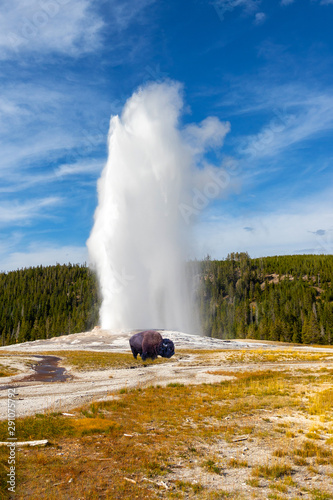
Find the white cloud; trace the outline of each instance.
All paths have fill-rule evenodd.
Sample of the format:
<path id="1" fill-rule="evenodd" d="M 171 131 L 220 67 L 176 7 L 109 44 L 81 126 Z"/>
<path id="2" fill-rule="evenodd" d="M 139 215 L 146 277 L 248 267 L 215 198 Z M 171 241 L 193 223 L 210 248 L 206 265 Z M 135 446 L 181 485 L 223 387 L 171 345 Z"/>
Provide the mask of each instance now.
<path id="1" fill-rule="evenodd" d="M 0 7 L 0 59 L 8 59 L 28 52 L 41 54 L 58 53 L 70 56 L 79 56 L 86 53 L 95 51 L 101 45 L 101 33 L 104 23 L 93 8 L 94 4 L 93 0 L 41 0 L 33 2 L 29 0 L 11 0 L 11 2 L 1 2 Z"/>
<path id="2" fill-rule="evenodd" d="M 134 42 L 132 36 L 127 37 L 122 33 L 134 23 L 139 24 L 146 22 L 144 10 L 157 0 L 115 0 L 98 2 L 92 0 L 12 0 L 9 2 L 0 2 L 0 59 L 5 60 L 28 55 L 45 56 L 51 54 L 78 57 L 101 49 L 104 35 L 110 36 L 112 40 L 109 50 L 113 51 L 113 57 L 115 64 L 121 56 L 118 51 L 130 45 L 132 50 L 136 53 L 137 48 L 144 43 L 142 37 Z M 110 22 L 106 22 L 99 11 L 102 7 L 106 13 Z"/>
<path id="3" fill-rule="evenodd" d="M 1 245 L 0 248 L 0 258 L 1 256 L 0 272 L 5 272 L 18 269 L 38 266 L 42 265 L 45 266 L 60 264 L 68 264 L 69 262 L 73 264 L 82 264 L 88 261 L 88 256 L 86 247 L 74 246 L 65 246 L 59 247 L 50 244 L 48 245 L 44 242 L 36 242 L 28 248 L 26 252 L 18 251 L 1 255 Z"/>

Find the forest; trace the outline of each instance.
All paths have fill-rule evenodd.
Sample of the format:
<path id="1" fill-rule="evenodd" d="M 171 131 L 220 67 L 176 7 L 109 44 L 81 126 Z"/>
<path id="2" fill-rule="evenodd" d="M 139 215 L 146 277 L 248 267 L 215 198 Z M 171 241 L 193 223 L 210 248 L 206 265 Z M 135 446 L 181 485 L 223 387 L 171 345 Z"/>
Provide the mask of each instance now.
<path id="1" fill-rule="evenodd" d="M 58 265 L 54 266 L 29 268 L 0 274 L 0 330 L 2 345 L 48 338 L 88 330 L 94 327 L 98 322 L 99 299 L 97 282 L 95 276 L 86 266 L 74 265 Z"/>
<path id="2" fill-rule="evenodd" d="M 224 261 L 206 259 L 200 263 L 200 284 L 197 294 L 204 335 L 220 338 L 248 338 L 309 344 L 331 344 L 333 340 L 333 291 L 332 286 L 333 264 L 333 255 L 301 255 L 269 257 L 252 260 L 247 253 L 232 253 Z"/>
<path id="3" fill-rule="evenodd" d="M 202 261 L 189 263 L 197 274 L 195 297 L 200 314 L 203 334 L 217 338 L 248 338 L 310 344 L 333 344 L 333 292 L 332 287 L 333 255 L 302 255 L 267 257 L 252 260 L 247 253 L 233 253 L 223 260 L 213 260 L 208 257 Z M 98 313 L 100 301 L 96 276 L 84 265 L 59 265 L 53 266 L 30 268 L 0 274 L 0 325 L 1 345 L 47 338 L 89 330 L 98 324 Z"/>

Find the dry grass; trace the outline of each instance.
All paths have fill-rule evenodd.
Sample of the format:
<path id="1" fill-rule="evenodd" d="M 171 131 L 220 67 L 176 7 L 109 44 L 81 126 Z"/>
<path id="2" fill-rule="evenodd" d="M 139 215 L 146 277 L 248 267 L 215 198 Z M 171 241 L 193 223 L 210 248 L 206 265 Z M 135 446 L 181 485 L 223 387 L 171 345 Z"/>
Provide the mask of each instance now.
<path id="1" fill-rule="evenodd" d="M 288 450 L 279 448 L 279 449 L 274 450 L 273 452 L 273 456 L 276 457 L 286 457 L 284 456 L 288 455 Z"/>
<path id="2" fill-rule="evenodd" d="M 246 467 L 244 468 L 248 467 L 248 461 L 246 460 L 237 459 L 232 457 L 229 461 L 228 463 L 228 467 L 233 467 L 237 468 Z"/>
<path id="3" fill-rule="evenodd" d="M 312 441 L 304 441 L 301 448 L 298 448 L 294 450 L 294 454 L 301 457 L 305 458 L 317 456 L 315 457 L 319 458 L 327 458 L 331 459 L 332 457 L 332 450 L 324 447 Z"/>
<path id="4" fill-rule="evenodd" d="M 333 354 L 331 353 L 298 351 L 291 348 L 289 349 L 264 349 L 250 349 L 237 351 L 227 352 L 226 357 L 226 361 L 233 363 L 248 363 L 257 362 L 263 363 L 290 362 L 300 361 L 315 362 L 325 360 L 333 361 Z"/>
<path id="5" fill-rule="evenodd" d="M 251 412 L 264 405 L 271 406 L 274 400 L 284 386 L 283 381 L 276 385 L 277 372 L 250 373 L 236 382 L 211 385 L 187 386 L 172 383 L 167 387 L 149 387 L 143 390 L 137 389 L 120 394 L 118 399 L 101 403 L 94 403 L 76 411 L 76 418 L 71 419 L 60 414 L 39 415 L 17 420 L 17 434 L 20 439 L 48 439 L 55 445 L 43 451 L 28 450 L 20 461 L 21 476 L 19 490 L 25 494 L 25 498 L 54 498 L 62 495 L 71 498 L 119 498 L 136 498 L 156 498 L 161 488 L 157 483 L 150 483 L 144 478 L 156 481 L 172 471 L 176 459 L 181 455 L 192 456 L 194 452 L 189 450 L 190 444 L 193 450 L 197 441 L 223 437 L 228 441 L 236 434 L 252 431 L 252 427 L 245 427 L 226 425 L 224 417 L 240 410 Z M 221 471 L 221 465 L 209 458 L 204 461 L 205 470 L 218 475 Z M 1 440 L 6 440 L 6 422 L 0 425 Z M 108 479 L 96 478 L 96 471 L 103 468 Z M 202 498 L 209 498 L 212 492 L 206 488 Z M 37 472 L 43 470 L 43 483 Z M 100 443 L 98 449 L 94 446 L 97 439 Z M 186 419 L 191 415 L 190 426 Z M 286 404 L 291 403 L 285 395 Z M 67 452 L 62 456 L 60 449 Z M 137 482 L 127 481 L 124 477 Z"/>
<path id="6" fill-rule="evenodd" d="M 252 475 L 255 477 L 262 477 L 268 479 L 278 479 L 285 476 L 289 476 L 292 471 L 290 464 L 283 462 L 277 462 L 271 465 L 269 464 L 259 465 L 252 470 Z"/>
<path id="7" fill-rule="evenodd" d="M 333 408 L 333 388 L 329 388 L 316 394 L 311 398 L 309 412 L 314 415 L 321 415 L 327 412 L 331 412 Z"/>

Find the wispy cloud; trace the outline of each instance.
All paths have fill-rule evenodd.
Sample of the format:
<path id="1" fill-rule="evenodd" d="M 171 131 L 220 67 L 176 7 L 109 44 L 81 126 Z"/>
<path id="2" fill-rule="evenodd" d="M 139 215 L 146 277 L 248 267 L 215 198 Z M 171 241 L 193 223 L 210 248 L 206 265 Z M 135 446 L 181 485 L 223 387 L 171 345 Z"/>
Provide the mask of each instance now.
<path id="1" fill-rule="evenodd" d="M 77 87 L 65 81 L 55 84 L 47 80 L 34 84 L 30 83 L 14 82 L 9 86 L 4 83 L 0 84 L 1 93 L 0 106 L 4 111 L 0 116 L 0 135 L 2 144 L 0 170 L 1 191 L 15 191 L 15 185 L 18 189 L 27 188 L 35 183 L 50 181 L 60 176 L 64 176 L 79 170 L 89 173 L 98 171 L 96 155 L 105 154 L 110 106 L 102 95 L 97 95 L 93 89 L 86 89 L 83 93 L 77 92 Z M 79 117 L 76 112 L 77 107 L 82 110 Z M 87 102 L 91 103 L 89 107 L 85 106 Z"/>
<path id="2" fill-rule="evenodd" d="M 260 117 L 260 126 L 257 133 L 240 136 L 238 153 L 248 158 L 257 159 L 276 155 L 285 151 L 289 148 L 300 144 L 306 140 L 322 137 L 333 129 L 333 95 L 331 88 L 321 83 L 315 84 L 311 81 L 280 83 L 276 81 L 280 76 L 279 72 L 272 76 L 269 71 L 270 63 L 258 78 L 235 78 L 232 83 L 232 90 L 220 101 L 220 106 L 226 109 L 232 125 L 233 121 L 232 116 L 253 116 Z M 271 47 L 272 54 L 284 52 L 282 48 Z"/>
<path id="3" fill-rule="evenodd" d="M 36 53 L 40 56 L 44 54 L 58 53 L 76 57 L 96 50 L 101 45 L 101 32 L 104 26 L 102 19 L 97 13 L 92 0 L 59 0 L 32 2 L 28 0 L 11 0 L 11 2 L 1 2 L 0 9 L 0 59 L 7 59 L 30 52 Z"/>
<path id="4" fill-rule="evenodd" d="M 333 129 L 333 94 L 327 92 L 320 92 L 297 85 L 288 85 L 268 89 L 262 89 L 262 99 L 259 105 L 260 111 L 270 111 L 274 116 L 268 124 L 264 125 L 257 134 L 242 139 L 241 153 L 254 158 L 261 158 L 278 154 L 292 146 L 324 134 Z M 251 110 L 254 112 L 255 104 Z"/>
<path id="5" fill-rule="evenodd" d="M 32 201 L 22 202 L 17 202 L 13 201 L 5 203 L 4 202 L 0 204 L 0 225 L 6 225 L 10 223 L 12 225 L 24 225 L 29 223 L 37 218 L 44 218 L 49 216 L 48 209 L 60 204 L 61 203 L 61 199 L 57 197 L 47 197 L 42 199 L 36 199 Z"/>
<path id="6" fill-rule="evenodd" d="M 92 174 L 96 174 L 100 173 L 103 166 L 103 162 L 99 160 L 84 160 L 74 163 L 70 164 L 66 163 L 67 164 L 62 164 L 56 169 L 54 173 L 54 177 L 64 177 L 83 174 L 86 175 Z"/>
<path id="7" fill-rule="evenodd" d="M 84 182 L 88 182 L 89 176 L 93 176 L 94 181 L 102 169 L 104 164 L 103 160 L 89 159 L 69 164 L 69 163 L 62 164 L 53 170 L 47 171 L 45 173 L 37 174 L 32 170 L 28 170 L 23 173 L 17 178 L 17 174 L 13 173 L 12 175 L 8 174 L 5 176 L 6 184 L 0 185 L 0 193 L 17 193 L 20 191 L 28 190 L 35 186 L 44 186 L 52 183 L 54 187 L 55 182 L 61 182 L 70 177 L 83 178 Z"/>

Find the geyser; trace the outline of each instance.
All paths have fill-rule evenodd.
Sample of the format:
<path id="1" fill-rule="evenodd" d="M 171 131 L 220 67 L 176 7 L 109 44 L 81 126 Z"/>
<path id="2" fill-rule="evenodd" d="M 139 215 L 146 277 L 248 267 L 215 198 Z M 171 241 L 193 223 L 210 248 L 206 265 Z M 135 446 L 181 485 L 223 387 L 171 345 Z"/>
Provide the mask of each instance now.
<path id="1" fill-rule="evenodd" d="M 95 222 L 89 239 L 87 243 L 91 262 L 97 273 L 102 296 L 100 315 L 102 328 L 114 330 L 123 329 L 171 329 L 190 332 L 201 331 L 194 311 L 186 273 L 185 261 L 189 254 L 189 221 L 182 214 L 179 206 L 190 201 L 189 193 L 193 178 L 193 165 L 199 149 L 209 142 L 209 136 L 216 142 L 219 135 L 222 140 L 227 130 L 216 118 L 201 127 L 193 125 L 186 131 L 179 129 L 179 117 L 183 105 L 180 85 L 172 82 L 158 84 L 151 84 L 135 93 L 126 103 L 122 115 L 111 117 L 109 136 L 109 154 L 107 163 L 98 182 L 98 206 L 95 213 Z"/>

